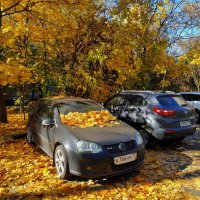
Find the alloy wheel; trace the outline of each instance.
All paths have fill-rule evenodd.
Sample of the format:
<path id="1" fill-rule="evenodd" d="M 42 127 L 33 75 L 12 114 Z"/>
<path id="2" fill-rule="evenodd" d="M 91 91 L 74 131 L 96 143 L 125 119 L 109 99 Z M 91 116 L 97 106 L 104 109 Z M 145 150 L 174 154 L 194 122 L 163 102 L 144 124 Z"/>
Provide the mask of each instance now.
<path id="1" fill-rule="evenodd" d="M 63 175 L 63 174 L 65 170 L 65 166 L 66 168 L 65 164 L 66 166 L 64 156 L 65 156 L 64 153 L 65 152 L 63 152 L 59 149 L 57 149 L 55 153 L 55 164 L 57 171 L 60 176 Z"/>

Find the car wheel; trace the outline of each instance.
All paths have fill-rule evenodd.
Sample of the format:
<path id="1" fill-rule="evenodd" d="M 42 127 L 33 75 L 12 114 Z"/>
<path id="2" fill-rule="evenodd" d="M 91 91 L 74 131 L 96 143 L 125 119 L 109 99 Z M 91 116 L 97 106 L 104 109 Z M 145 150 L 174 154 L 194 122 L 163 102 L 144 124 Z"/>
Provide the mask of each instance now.
<path id="1" fill-rule="evenodd" d="M 144 129 L 140 129 L 139 132 L 141 135 L 143 139 L 144 145 L 146 146 L 148 144 L 149 140 L 149 133 L 147 133 Z"/>
<path id="2" fill-rule="evenodd" d="M 157 143 L 157 139 L 153 136 L 150 134 L 148 134 L 149 138 L 148 142 L 146 146 L 146 149 L 151 149 L 155 150 L 156 148 Z"/>
<path id="3" fill-rule="evenodd" d="M 200 122 L 200 111 L 199 110 L 195 110 L 195 115 L 198 125 Z"/>
<path id="4" fill-rule="evenodd" d="M 181 138 L 174 139 L 175 142 L 180 142 L 185 139 L 185 137 L 181 137 Z"/>
<path id="5" fill-rule="evenodd" d="M 28 144 L 34 144 L 32 138 L 32 134 L 30 130 L 28 129 L 30 128 L 27 128 L 26 135 L 26 139 Z"/>
<path id="6" fill-rule="evenodd" d="M 66 179 L 70 177 L 71 175 L 69 170 L 69 166 L 67 156 L 67 154 L 63 146 L 62 145 L 58 145 L 55 150 L 54 153 L 54 162 L 56 169 L 56 170 L 59 175 L 61 179 Z"/>

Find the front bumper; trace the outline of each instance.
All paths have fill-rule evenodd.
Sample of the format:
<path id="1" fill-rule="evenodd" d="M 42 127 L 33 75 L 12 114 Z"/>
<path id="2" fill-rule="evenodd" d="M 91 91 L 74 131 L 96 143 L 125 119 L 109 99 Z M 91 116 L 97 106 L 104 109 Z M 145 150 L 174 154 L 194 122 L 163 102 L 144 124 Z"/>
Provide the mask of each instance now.
<path id="1" fill-rule="evenodd" d="M 86 153 L 70 152 L 69 161 L 70 173 L 79 176 L 86 178 L 100 178 L 113 176 L 123 174 L 134 170 L 139 168 L 139 167 L 143 165 L 144 161 L 144 158 L 145 150 L 143 145 L 137 147 L 137 149 L 126 152 L 125 152 L 118 154 L 108 154 L 110 153 L 104 151 L 100 153 L 94 154 L 90 153 Z M 134 161 L 119 165 L 115 165 L 114 162 L 114 157 L 121 156 L 133 153 L 134 153 L 137 152 L 137 159 Z"/>

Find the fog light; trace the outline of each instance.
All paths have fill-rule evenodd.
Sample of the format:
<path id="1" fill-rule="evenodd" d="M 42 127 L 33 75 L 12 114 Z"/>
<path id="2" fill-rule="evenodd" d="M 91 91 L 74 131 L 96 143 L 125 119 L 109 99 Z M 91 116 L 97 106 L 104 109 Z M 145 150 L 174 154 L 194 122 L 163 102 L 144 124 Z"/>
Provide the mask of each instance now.
<path id="1" fill-rule="evenodd" d="M 92 167 L 88 166 L 87 165 L 86 170 L 90 171 L 91 169 L 92 171 Z"/>

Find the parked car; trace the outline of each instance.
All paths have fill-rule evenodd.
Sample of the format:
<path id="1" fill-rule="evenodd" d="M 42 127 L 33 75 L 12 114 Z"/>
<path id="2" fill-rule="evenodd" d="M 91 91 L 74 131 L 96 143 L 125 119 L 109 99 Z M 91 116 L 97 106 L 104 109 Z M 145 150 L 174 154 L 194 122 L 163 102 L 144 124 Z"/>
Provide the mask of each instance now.
<path id="1" fill-rule="evenodd" d="M 182 97 L 195 109 L 196 115 L 197 123 L 200 123 L 200 92 L 180 92 L 179 95 L 180 93 Z"/>
<path id="2" fill-rule="evenodd" d="M 72 175 L 76 175 L 87 178 L 107 177 L 125 173 L 136 169 L 143 165 L 145 149 L 141 135 L 135 129 L 121 121 L 120 121 L 106 110 L 103 106 L 91 100 L 76 98 L 51 98 L 47 99 L 41 99 L 37 101 L 30 112 L 27 127 L 27 140 L 29 144 L 34 143 L 53 159 L 57 172 L 62 179 L 67 179 Z M 87 114 L 92 112 L 95 113 L 96 111 L 101 121 L 103 116 L 99 113 L 107 112 L 106 119 L 108 118 L 108 114 L 117 121 L 115 121 L 109 126 L 100 126 L 96 123 L 93 127 L 89 124 L 85 127 L 75 126 L 81 120 L 79 117 L 80 113 L 84 115 L 86 121 L 91 122 L 94 118 L 89 119 Z M 61 119 L 64 116 L 72 117 L 70 123 L 74 125 L 64 124 Z M 77 122 L 73 122 L 77 116 Z"/>
<path id="3" fill-rule="evenodd" d="M 191 106 L 178 94 L 171 92 L 142 91 L 126 90 L 128 91 L 123 91 L 109 98 L 103 105 L 114 115 L 125 122 L 139 130 L 143 138 L 145 144 L 152 148 L 155 147 L 157 141 L 165 139 L 182 139 L 194 133 L 196 128 L 195 113 Z"/>

